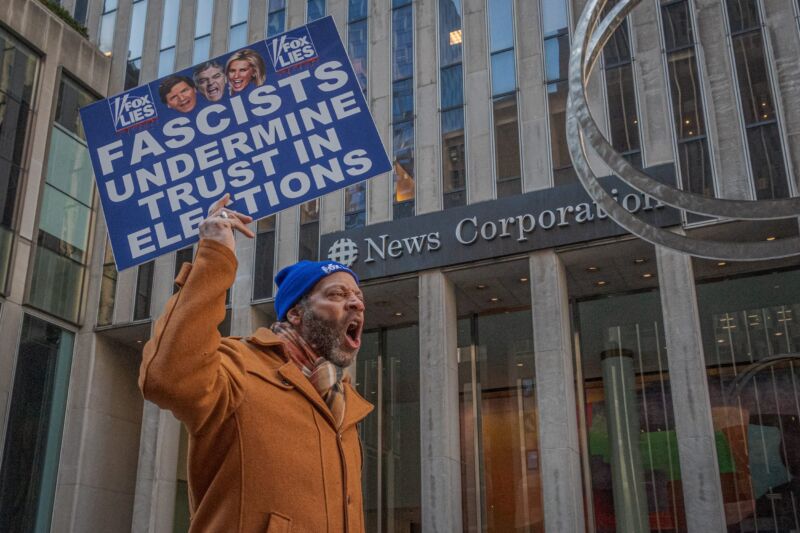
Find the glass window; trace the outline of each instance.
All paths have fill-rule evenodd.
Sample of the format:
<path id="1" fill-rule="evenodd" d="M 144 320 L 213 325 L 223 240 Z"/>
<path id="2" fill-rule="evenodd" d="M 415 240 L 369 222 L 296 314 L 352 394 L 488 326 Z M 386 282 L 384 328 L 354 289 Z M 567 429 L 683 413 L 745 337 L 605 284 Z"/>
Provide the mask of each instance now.
<path id="1" fill-rule="evenodd" d="M 91 101 L 91 95 L 66 78 L 62 78 L 55 122 L 52 127 L 47 172 L 40 209 L 36 251 L 28 300 L 30 304 L 74 323 L 78 319 L 83 288 L 85 266 L 88 259 L 88 239 L 92 215 L 93 177 L 82 129 L 76 121 L 78 108 L 82 102 Z"/>
<path id="2" fill-rule="evenodd" d="M 483 314 L 459 320 L 459 394 L 462 470 L 462 517 L 465 531 L 484 531 L 494 533 L 514 531 L 544 532 L 544 516 L 541 493 L 541 479 L 538 444 L 539 440 L 535 386 L 535 372 L 531 313 L 529 308 L 494 314 Z"/>
<path id="3" fill-rule="evenodd" d="M 125 84 L 125 90 L 135 87 L 139 84 L 140 71 L 147 7 L 147 0 L 138 0 L 134 2 L 132 10 L 129 42 L 126 71 Z"/>
<path id="4" fill-rule="evenodd" d="M 567 79 L 570 48 L 569 37 L 568 33 L 562 33 L 550 38 L 546 39 L 544 43 L 545 55 L 546 82 L 555 82 Z"/>
<path id="5" fill-rule="evenodd" d="M 724 460 L 720 456 L 720 481 L 729 531 L 789 531 L 800 528 L 800 512 L 797 505 L 798 492 L 796 475 L 800 465 L 800 363 L 797 358 L 800 351 L 800 271 L 796 269 L 779 272 L 760 272 L 719 280 L 699 280 L 696 287 L 714 428 L 717 435 L 722 435 L 731 451 Z M 723 270 L 707 261 L 695 261 L 696 271 Z"/>
<path id="6" fill-rule="evenodd" d="M 24 169 L 24 148 L 27 142 L 34 86 L 38 65 L 37 57 L 27 48 L 0 29 L 0 293 L 5 291 L 12 248 L 14 221 L 20 177 Z"/>
<path id="7" fill-rule="evenodd" d="M 737 33 L 749 30 L 760 30 L 760 16 L 756 0 L 726 0 L 727 10 L 730 27 L 732 33 Z"/>
<path id="8" fill-rule="evenodd" d="M 445 209 L 452 207 L 466 204 L 466 162 L 464 128 L 464 111 L 462 106 L 452 110 L 442 112 L 441 117 L 442 142 L 443 182 L 443 205 Z"/>
<path id="9" fill-rule="evenodd" d="M 692 46 L 694 43 L 693 31 L 691 21 L 690 7 L 687 1 L 670 2 L 670 0 L 662 0 L 662 4 L 667 4 L 662 7 L 661 12 L 665 46 L 668 52 L 683 48 Z"/>
<path id="10" fill-rule="evenodd" d="M 74 334 L 29 315 L 24 315 L 12 388 L 0 475 L 0 531 L 49 531 L 55 491 L 74 340 Z"/>
<path id="11" fill-rule="evenodd" d="M 542 12 L 542 19 L 543 35 L 546 37 L 565 31 L 568 27 L 567 12 L 567 6 L 565 0 L 542 0 L 541 8 Z"/>
<path id="12" fill-rule="evenodd" d="M 686 0 L 679 1 L 662 5 L 661 14 L 664 43 L 667 51 L 667 68 L 675 133 L 677 138 L 680 177 L 683 190 L 710 196 L 715 196 L 708 144 L 705 135 L 704 115 L 701 86 L 697 68 L 693 39 L 690 8 Z"/>
<path id="13" fill-rule="evenodd" d="M 780 135 L 777 124 L 772 123 L 747 128 L 747 139 L 749 147 L 750 157 L 757 198 L 764 199 L 786 198 L 790 196 L 784 162 Z"/>
<path id="14" fill-rule="evenodd" d="M 361 87 L 362 91 L 366 94 L 367 84 L 368 79 L 367 75 L 368 69 L 368 20 L 365 18 L 358 21 L 349 23 L 348 28 L 348 51 L 354 71 Z"/>
<path id="15" fill-rule="evenodd" d="M 416 324 L 404 327 L 369 331 L 364 333 L 357 363 L 357 391 L 376 406 L 374 411 L 361 423 L 359 428 L 363 449 L 362 481 L 364 496 L 365 530 L 387 532 L 422 531 L 420 502 L 421 490 L 420 425 L 419 329 Z"/>
<path id="16" fill-rule="evenodd" d="M 234 50 L 242 48 L 248 44 L 247 39 L 247 23 L 249 4 L 249 0 L 233 0 L 231 4 L 229 40 L 228 50 Z"/>
<path id="17" fill-rule="evenodd" d="M 113 319 L 118 273 L 115 265 L 113 253 L 109 240 L 106 239 L 99 302 L 98 309 L 97 326 L 112 325 Z"/>
<path id="18" fill-rule="evenodd" d="M 495 99 L 493 105 L 493 116 L 495 140 L 497 188 L 497 198 L 521 194 L 521 173 L 519 153 L 519 134 L 517 118 L 517 104 L 515 94 L 501 98 Z"/>
<path id="19" fill-rule="evenodd" d="M 413 14 L 411 2 L 394 0 L 392 15 L 392 34 L 393 130 L 394 184 L 394 218 L 402 218 L 414 215 L 415 184 L 414 179 L 414 91 L 413 68 Z"/>
<path id="20" fill-rule="evenodd" d="M 310 22 L 316 20 L 325 16 L 326 12 L 326 4 L 325 0 L 307 0 L 307 22 Z"/>
<path id="21" fill-rule="evenodd" d="M 100 20 L 100 26 L 98 40 L 98 48 L 107 55 L 111 55 L 113 44 L 113 40 L 115 28 L 117 9 L 117 0 L 105 0 L 103 7 L 103 11 Z"/>
<path id="22" fill-rule="evenodd" d="M 439 43 L 440 65 L 443 67 L 462 62 L 463 37 L 462 28 L 462 5 L 461 0 L 439 0 Z"/>
<path id="23" fill-rule="evenodd" d="M 627 20 L 624 20 L 615 32 L 604 50 L 606 89 L 609 112 L 609 120 L 611 132 L 611 143 L 615 150 L 628 158 L 640 159 L 640 145 L 636 99 L 633 73 L 628 35 Z"/>
<path id="24" fill-rule="evenodd" d="M 488 0 L 489 33 L 490 43 L 490 52 L 495 52 L 505 50 L 514 47 L 514 34 L 513 15 L 512 0 Z"/>
<path id="25" fill-rule="evenodd" d="M 300 205 L 300 212 L 299 249 L 299 259 L 304 260 L 317 261 L 319 258 L 319 208 L 320 204 L 319 199 L 315 199 Z"/>
<path id="26" fill-rule="evenodd" d="M 195 23 L 195 34 L 193 53 L 193 63 L 196 64 L 208 59 L 210 55 L 211 37 L 211 28 L 213 17 L 213 12 L 214 4 L 213 0 L 197 0 Z"/>
<path id="27" fill-rule="evenodd" d="M 366 182 L 360 182 L 345 188 L 345 229 L 350 229 L 366 225 Z"/>
<path id="28" fill-rule="evenodd" d="M 367 17 L 368 13 L 368 0 L 348 0 L 348 21 L 353 22 Z"/>
<path id="29" fill-rule="evenodd" d="M 491 56 L 491 60 L 492 92 L 493 96 L 505 94 L 516 90 L 516 82 L 514 49 L 495 54 Z"/>
<path id="30" fill-rule="evenodd" d="M 154 270 L 154 260 L 138 266 L 133 320 L 140 320 L 149 319 L 151 315 L 151 306 Z"/>
<path id="31" fill-rule="evenodd" d="M 577 177 L 573 168 L 569 153 L 566 136 L 566 109 L 568 86 L 568 82 L 561 82 L 547 86 L 548 94 L 548 101 L 551 150 L 555 186 L 565 185 L 577 181 Z"/>
<path id="32" fill-rule="evenodd" d="M 259 300 L 271 297 L 273 289 L 273 281 L 275 264 L 275 239 L 276 219 L 275 215 L 271 215 L 258 221 L 257 224 L 256 247 L 255 253 L 253 300 Z"/>
<path id="33" fill-rule="evenodd" d="M 283 32 L 285 28 L 285 0 L 269 0 L 267 20 L 267 37 L 271 37 Z"/>
<path id="34" fill-rule="evenodd" d="M 75 4 L 74 13 L 74 17 L 80 24 L 85 26 L 86 22 L 86 18 L 88 9 L 89 0 L 76 0 Z"/>

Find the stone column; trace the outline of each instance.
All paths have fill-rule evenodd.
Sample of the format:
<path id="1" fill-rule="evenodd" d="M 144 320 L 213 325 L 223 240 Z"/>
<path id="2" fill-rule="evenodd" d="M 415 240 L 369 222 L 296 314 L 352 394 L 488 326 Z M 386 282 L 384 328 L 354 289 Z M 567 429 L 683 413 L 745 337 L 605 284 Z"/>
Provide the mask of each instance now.
<path id="1" fill-rule="evenodd" d="M 419 0 L 415 5 L 415 113 L 416 117 L 415 132 L 415 170 L 416 192 L 416 213 L 421 214 L 440 210 L 442 206 L 442 182 L 440 156 L 441 152 L 440 115 L 438 108 L 438 51 L 437 28 L 437 0 Z"/>
<path id="2" fill-rule="evenodd" d="M 669 112 L 669 95 L 665 73 L 664 57 L 657 10 L 659 6 L 654 2 L 642 2 L 632 12 L 629 18 L 629 32 L 634 59 L 633 66 L 634 82 L 637 89 L 638 99 L 639 127 L 644 167 L 674 161 L 672 118 Z"/>
<path id="3" fill-rule="evenodd" d="M 160 47 L 162 28 L 165 23 L 172 23 L 174 22 L 164 20 L 163 13 L 163 1 L 149 1 L 147 6 L 146 21 L 159 21 L 156 23 L 145 24 L 145 32 L 143 43 L 139 84 L 147 83 L 157 78 L 159 63 Z"/>
<path id="4" fill-rule="evenodd" d="M 462 530 L 460 432 L 458 394 L 457 326 L 456 301 L 454 286 L 441 271 L 424 272 L 419 276 L 420 408 L 422 493 L 421 497 L 422 517 L 422 530 L 428 533 L 448 533 Z"/>
<path id="5" fill-rule="evenodd" d="M 183 21 L 183 23 L 178 22 L 178 30 L 176 38 L 175 65 L 176 70 L 185 68 L 192 65 L 194 38 L 195 22 L 197 7 L 197 0 L 181 0 L 179 11 L 179 21 Z"/>
<path id="6" fill-rule="evenodd" d="M 305 24 L 306 18 L 306 0 L 286 0 L 286 18 L 285 29 L 288 30 Z"/>
<path id="7" fill-rule="evenodd" d="M 656 245 L 661 302 L 667 347 L 669 376 L 677 437 L 686 522 L 689 533 L 726 532 L 726 525 L 708 388 L 692 264 L 689 256 Z"/>
<path id="8" fill-rule="evenodd" d="M 765 30 L 766 54 L 771 56 L 775 84 L 773 88 L 779 120 L 783 127 L 788 153 L 786 157 L 790 181 L 794 182 L 794 195 L 800 194 L 800 108 L 797 104 L 800 100 L 800 86 L 797 82 L 800 77 L 800 35 L 797 30 L 798 22 L 791 4 L 782 0 L 763 0 L 763 9 L 765 16 Z M 794 177 L 792 180 L 792 169 L 794 169 Z"/>
<path id="9" fill-rule="evenodd" d="M 131 529 L 132 533 L 170 533 L 173 528 L 176 479 L 180 434 L 180 423 L 169 411 L 163 410 L 149 401 L 144 401 L 140 438 L 140 444 L 132 524 Z M 175 254 L 171 253 L 155 259 L 153 294 L 151 308 L 154 319 L 162 313 L 167 301 L 172 294 Z"/>
<path id="10" fill-rule="evenodd" d="M 522 156 L 522 191 L 527 192 L 551 187 L 550 170 L 548 123 L 548 110 L 544 80 L 544 58 L 542 52 L 542 38 L 540 20 L 540 3 L 536 1 L 517 0 L 516 6 L 517 24 L 518 102 L 520 126 L 520 152 Z"/>
<path id="11" fill-rule="evenodd" d="M 537 399 L 539 418 L 539 445 L 545 529 L 546 533 L 581 532 L 585 530 L 577 415 L 566 274 L 563 263 L 552 250 L 532 253 L 529 258 L 530 270 Z"/>
<path id="12" fill-rule="evenodd" d="M 740 99 L 734 89 L 736 76 L 731 63 L 730 44 L 723 3 L 716 0 L 696 0 L 696 49 L 699 74 L 704 86 L 706 109 L 706 129 L 709 145 L 717 148 L 713 151 L 716 168 L 715 178 L 720 197 L 730 199 L 748 199 L 753 197 L 752 187 L 742 124 Z"/>
<path id="13" fill-rule="evenodd" d="M 215 0 L 214 4 L 211 40 L 209 59 L 225 53 L 228 51 L 228 39 L 230 27 L 230 0 Z"/>
<path id="14" fill-rule="evenodd" d="M 247 44 L 252 43 L 257 41 L 266 37 L 266 22 L 268 5 L 268 0 L 251 0 L 249 5 L 248 18 L 248 33 Z"/>
<path id="15" fill-rule="evenodd" d="M 370 0 L 369 9 L 368 29 L 370 44 L 368 51 L 368 91 L 370 108 L 379 133 L 388 154 L 392 158 L 392 82 L 391 69 L 392 65 L 391 42 L 392 21 L 390 0 Z M 392 219 L 392 193 L 393 189 L 392 172 L 371 178 L 367 183 L 367 201 L 366 212 L 368 224 L 385 221 Z"/>
<path id="16" fill-rule="evenodd" d="M 488 58 L 488 35 L 485 0 L 463 0 L 463 66 L 465 73 L 464 80 L 466 148 L 467 152 L 467 203 L 474 203 L 494 198 L 495 191 L 494 172 L 491 134 L 491 100 Z"/>

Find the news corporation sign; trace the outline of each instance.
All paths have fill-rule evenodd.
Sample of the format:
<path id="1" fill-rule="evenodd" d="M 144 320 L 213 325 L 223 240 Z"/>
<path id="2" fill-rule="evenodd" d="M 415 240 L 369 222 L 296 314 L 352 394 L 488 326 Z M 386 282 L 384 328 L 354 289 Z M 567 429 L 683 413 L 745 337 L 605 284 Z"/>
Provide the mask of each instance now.
<path id="1" fill-rule="evenodd" d="M 413 217 L 322 235 L 320 245 L 321 255 L 349 266 L 364 280 L 518 254 L 536 250 L 596 240 L 626 234 L 587 194 L 579 183 L 449 209 Z M 629 187 L 615 177 L 599 178 L 603 186 L 626 210 L 659 227 L 677 226 L 681 221 L 680 213 Z M 674 183 L 674 170 L 672 164 L 648 168 L 647 173 L 665 183 Z"/>

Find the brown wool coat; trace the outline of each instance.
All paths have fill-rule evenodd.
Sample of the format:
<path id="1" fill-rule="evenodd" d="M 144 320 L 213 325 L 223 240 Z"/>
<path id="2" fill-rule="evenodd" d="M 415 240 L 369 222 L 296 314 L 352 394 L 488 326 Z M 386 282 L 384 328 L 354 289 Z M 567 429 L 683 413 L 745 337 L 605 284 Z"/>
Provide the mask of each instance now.
<path id="1" fill-rule="evenodd" d="M 250 338 L 222 338 L 216 329 L 225 317 L 225 293 L 234 281 L 237 264 L 234 254 L 218 242 L 202 240 L 193 266 L 185 265 L 176 281 L 183 288 L 171 298 L 156 324 L 154 337 L 145 345 L 139 383 L 145 398 L 170 411 L 186 425 L 189 435 L 188 476 L 192 532 L 359 533 L 364 531 L 361 483 L 362 452 L 356 426 L 373 408 L 361 397 L 348 382 L 345 387 L 346 411 L 343 427 L 337 431 L 327 405 L 299 369 L 285 358 L 281 342 L 269 329 L 259 328 Z"/>

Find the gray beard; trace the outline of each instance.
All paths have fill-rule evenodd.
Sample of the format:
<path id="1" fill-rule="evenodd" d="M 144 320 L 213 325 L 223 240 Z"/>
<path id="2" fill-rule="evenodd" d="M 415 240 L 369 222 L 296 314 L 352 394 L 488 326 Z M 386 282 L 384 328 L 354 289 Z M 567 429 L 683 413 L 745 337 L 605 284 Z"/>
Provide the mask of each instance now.
<path id="1" fill-rule="evenodd" d="M 304 308 L 302 316 L 302 321 L 300 329 L 300 334 L 305 340 L 315 351 L 317 355 L 326 359 L 335 365 L 343 368 L 348 366 L 352 361 L 353 356 L 340 350 L 341 334 L 335 323 L 322 319 L 310 308 Z"/>

